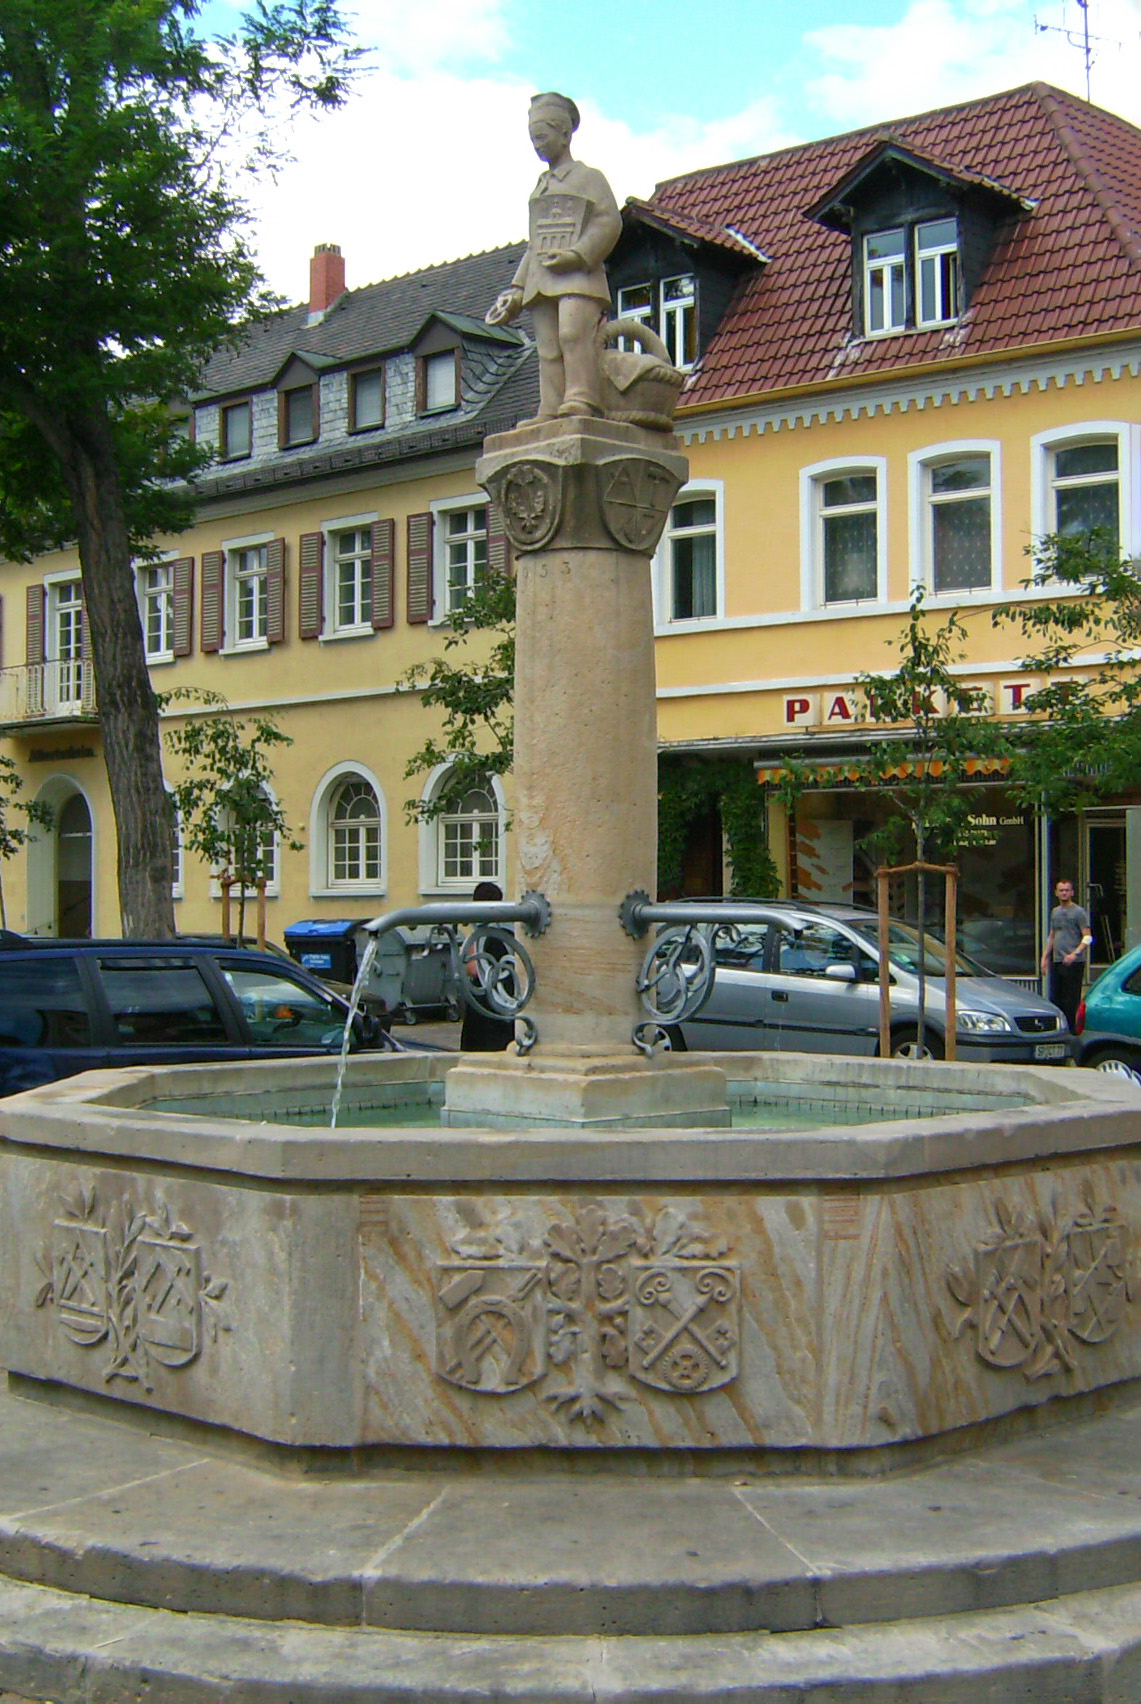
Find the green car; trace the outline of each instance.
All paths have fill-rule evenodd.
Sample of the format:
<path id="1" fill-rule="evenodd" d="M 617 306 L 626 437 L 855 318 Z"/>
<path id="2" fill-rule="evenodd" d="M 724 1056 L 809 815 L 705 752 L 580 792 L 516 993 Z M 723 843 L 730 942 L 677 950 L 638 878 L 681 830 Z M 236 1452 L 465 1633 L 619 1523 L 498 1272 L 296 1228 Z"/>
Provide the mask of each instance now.
<path id="1" fill-rule="evenodd" d="M 1114 1073 L 1141 1072 L 1141 947 L 1136 947 L 1107 969 L 1089 989 L 1078 1009 L 1076 1027 L 1079 1043 L 1078 1064 Z"/>

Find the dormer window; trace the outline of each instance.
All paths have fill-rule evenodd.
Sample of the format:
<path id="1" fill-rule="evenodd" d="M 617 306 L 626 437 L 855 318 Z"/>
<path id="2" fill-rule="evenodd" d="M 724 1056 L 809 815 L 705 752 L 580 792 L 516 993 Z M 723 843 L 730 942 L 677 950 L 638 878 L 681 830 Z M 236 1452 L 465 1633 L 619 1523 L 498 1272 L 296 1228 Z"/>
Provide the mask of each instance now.
<path id="1" fill-rule="evenodd" d="M 315 383 L 282 390 L 280 394 L 280 410 L 279 419 L 281 448 L 313 443 L 317 436 L 317 404 Z"/>
<path id="2" fill-rule="evenodd" d="M 917 297 L 916 319 L 920 326 L 937 325 L 955 320 L 959 313 L 959 256 L 957 219 L 948 218 L 920 223 L 915 230 Z"/>
<path id="3" fill-rule="evenodd" d="M 681 274 L 652 283 L 641 283 L 619 289 L 617 296 L 617 316 L 643 324 L 658 334 L 666 345 L 674 365 L 683 370 L 691 368 L 696 358 L 697 332 L 696 303 L 696 283 L 693 274 Z M 633 347 L 633 339 L 622 339 L 621 348 Z"/>
<path id="4" fill-rule="evenodd" d="M 249 399 L 232 404 L 223 406 L 220 411 L 220 453 L 223 460 L 233 460 L 250 456 L 252 447 L 251 405 Z"/>
<path id="5" fill-rule="evenodd" d="M 906 243 L 903 228 L 868 235 L 864 240 L 865 262 L 864 292 L 866 331 L 869 336 L 903 329 L 906 324 Z"/>
<path id="6" fill-rule="evenodd" d="M 352 373 L 349 379 L 349 428 L 353 433 L 383 426 L 385 417 L 385 400 L 384 371 L 381 366 Z"/>
<path id="7" fill-rule="evenodd" d="M 431 413 L 454 408 L 459 400 L 459 351 L 454 348 L 444 351 L 423 356 L 419 363 L 420 413 Z"/>
<path id="8" fill-rule="evenodd" d="M 953 217 L 919 222 L 865 235 L 863 281 L 865 334 L 871 337 L 904 330 L 913 325 L 920 328 L 950 323 L 959 316 L 959 262 L 958 221 Z"/>

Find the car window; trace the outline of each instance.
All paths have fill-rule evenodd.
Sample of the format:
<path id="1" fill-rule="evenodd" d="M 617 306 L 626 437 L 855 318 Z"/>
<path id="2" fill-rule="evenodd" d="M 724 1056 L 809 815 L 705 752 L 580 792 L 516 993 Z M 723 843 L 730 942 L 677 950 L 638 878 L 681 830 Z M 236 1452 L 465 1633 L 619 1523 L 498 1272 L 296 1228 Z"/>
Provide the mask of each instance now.
<path id="1" fill-rule="evenodd" d="M 718 934 L 715 946 L 715 960 L 717 965 L 729 968 L 759 971 L 763 969 L 765 945 L 768 931 L 768 924 L 752 925 L 735 925 L 731 934 Z"/>
<path id="2" fill-rule="evenodd" d="M 117 1038 L 123 1043 L 139 1046 L 194 1046 L 227 1044 L 231 1041 L 223 1017 L 198 965 L 166 959 L 114 959 L 101 959 L 100 968 Z"/>
<path id="3" fill-rule="evenodd" d="M 836 928 L 821 921 L 809 921 L 802 925 L 784 924 L 778 930 L 775 969 L 784 974 L 823 978 L 831 966 L 846 965 L 854 967 L 859 977 L 866 978 L 875 974 L 875 966 L 869 955 L 862 952 L 851 938 Z"/>
<path id="4" fill-rule="evenodd" d="M 240 1004 L 255 1042 L 261 1045 L 331 1047 L 339 1043 L 344 1027 L 344 1011 L 331 998 L 304 987 L 274 970 L 222 964 L 223 973 Z"/>
<path id="5" fill-rule="evenodd" d="M 1123 992 L 1133 995 L 1141 994 L 1141 965 L 1124 980 L 1121 986 Z"/>
<path id="6" fill-rule="evenodd" d="M 895 920 L 889 924 L 889 956 L 891 964 L 918 975 L 922 956 L 924 975 L 941 977 L 946 974 L 946 946 L 929 931 L 924 935 L 922 949 L 918 929 Z M 956 952 L 956 971 L 959 976 L 991 977 L 995 974 L 962 953 Z M 878 920 L 869 920 L 860 924 L 860 931 L 878 945 Z"/>
<path id="7" fill-rule="evenodd" d="M 52 956 L 32 960 L 0 962 L 0 1048 L 59 1047 L 86 1047 L 92 1045 L 91 1026 L 84 992 L 75 958 Z"/>

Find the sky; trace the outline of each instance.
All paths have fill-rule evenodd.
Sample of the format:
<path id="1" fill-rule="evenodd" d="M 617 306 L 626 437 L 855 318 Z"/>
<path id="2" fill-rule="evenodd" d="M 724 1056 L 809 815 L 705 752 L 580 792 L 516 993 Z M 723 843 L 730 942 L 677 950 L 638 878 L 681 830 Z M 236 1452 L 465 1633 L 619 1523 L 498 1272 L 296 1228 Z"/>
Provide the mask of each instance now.
<path id="1" fill-rule="evenodd" d="M 1086 96 L 1082 9 L 1077 0 L 859 0 L 785 0 L 560 0 L 341 0 L 368 61 L 346 106 L 331 114 L 299 118 L 282 135 L 293 159 L 276 177 L 259 179 L 251 195 L 256 250 L 269 285 L 293 302 L 308 294 L 308 259 L 317 243 L 340 244 L 351 288 L 520 239 L 526 232 L 526 202 L 539 168 L 525 133 L 530 94 L 553 87 L 573 96 L 583 115 L 573 151 L 605 172 L 620 202 L 674 175 L 985 95 L 1039 78 Z M 1141 126 L 1141 0 L 1088 0 L 1092 100 Z M 226 0 L 210 0 L 202 15 L 207 28 L 223 33 L 234 18 Z"/>

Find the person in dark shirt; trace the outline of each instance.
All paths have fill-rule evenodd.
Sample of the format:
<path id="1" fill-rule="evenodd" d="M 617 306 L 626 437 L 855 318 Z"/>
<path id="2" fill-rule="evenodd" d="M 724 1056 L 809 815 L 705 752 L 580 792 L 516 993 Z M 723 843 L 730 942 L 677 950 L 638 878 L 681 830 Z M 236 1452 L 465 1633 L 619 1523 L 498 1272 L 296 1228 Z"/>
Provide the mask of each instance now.
<path id="1" fill-rule="evenodd" d="M 1050 914 L 1050 927 L 1041 962 L 1041 971 L 1049 976 L 1049 999 L 1065 1013 L 1071 1031 L 1075 1030 L 1077 1009 L 1081 999 L 1082 987 L 1089 949 L 1093 939 L 1088 912 L 1074 902 L 1074 887 L 1071 881 L 1061 878 L 1054 887 L 1057 904 Z"/>

